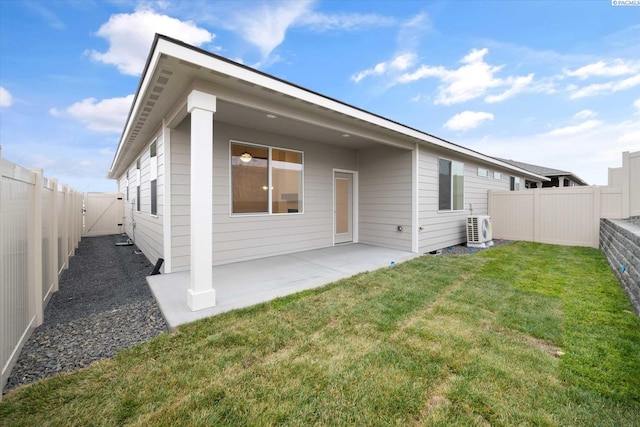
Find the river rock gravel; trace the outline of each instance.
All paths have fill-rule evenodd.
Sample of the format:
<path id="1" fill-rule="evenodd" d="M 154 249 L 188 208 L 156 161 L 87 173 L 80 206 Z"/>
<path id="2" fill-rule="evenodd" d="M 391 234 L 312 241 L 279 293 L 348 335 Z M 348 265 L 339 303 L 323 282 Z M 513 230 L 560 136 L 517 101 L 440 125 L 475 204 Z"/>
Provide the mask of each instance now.
<path id="1" fill-rule="evenodd" d="M 84 237 L 60 278 L 59 291 L 53 294 L 45 310 L 43 325 L 37 327 L 26 343 L 4 388 L 3 394 L 20 385 L 27 384 L 59 373 L 68 372 L 83 368 L 96 361 L 111 357 L 121 350 L 133 347 L 169 330 L 144 278 L 151 273 L 153 267 L 143 254 L 134 254 L 133 246 L 116 246 L 116 242 L 127 241 L 127 236 Z"/>

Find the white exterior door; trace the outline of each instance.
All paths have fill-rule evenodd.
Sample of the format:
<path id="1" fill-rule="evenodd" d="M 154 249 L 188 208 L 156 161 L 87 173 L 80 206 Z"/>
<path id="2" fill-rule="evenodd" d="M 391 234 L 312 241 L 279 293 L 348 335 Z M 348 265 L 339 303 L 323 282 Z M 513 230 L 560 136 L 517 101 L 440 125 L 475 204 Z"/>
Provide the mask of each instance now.
<path id="1" fill-rule="evenodd" d="M 353 242 L 353 174 L 349 173 L 336 172 L 334 176 L 334 224 L 335 244 Z"/>

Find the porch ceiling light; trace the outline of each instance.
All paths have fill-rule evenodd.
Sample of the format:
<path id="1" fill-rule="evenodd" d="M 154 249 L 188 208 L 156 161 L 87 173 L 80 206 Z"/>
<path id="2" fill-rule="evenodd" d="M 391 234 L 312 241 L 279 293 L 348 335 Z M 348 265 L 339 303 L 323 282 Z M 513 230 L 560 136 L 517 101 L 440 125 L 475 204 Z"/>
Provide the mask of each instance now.
<path id="1" fill-rule="evenodd" d="M 246 163 L 250 162 L 252 159 L 253 158 L 251 154 L 245 151 L 239 156 L 241 161 L 241 162 Z"/>
<path id="2" fill-rule="evenodd" d="M 350 134 L 346 133 L 342 134 L 342 137 L 345 138 L 349 138 L 350 136 Z"/>
<path id="3" fill-rule="evenodd" d="M 276 119 L 277 117 L 276 115 L 272 114 L 266 114 L 266 117 L 270 119 Z"/>

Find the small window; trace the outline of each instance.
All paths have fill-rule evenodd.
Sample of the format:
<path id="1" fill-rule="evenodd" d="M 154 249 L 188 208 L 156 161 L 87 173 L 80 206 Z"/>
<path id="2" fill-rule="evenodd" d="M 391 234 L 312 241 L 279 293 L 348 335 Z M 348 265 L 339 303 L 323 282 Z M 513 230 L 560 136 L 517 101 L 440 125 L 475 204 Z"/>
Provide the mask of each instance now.
<path id="1" fill-rule="evenodd" d="M 520 189 L 520 178 L 518 177 L 510 177 L 510 190 L 513 191 L 519 191 Z"/>
<path id="2" fill-rule="evenodd" d="M 150 183 L 151 206 L 150 211 L 151 215 L 157 215 L 157 180 L 152 180 Z"/>
<path id="3" fill-rule="evenodd" d="M 489 175 L 489 171 L 486 169 L 478 167 L 478 176 L 483 177 L 488 177 Z"/>
<path id="4" fill-rule="evenodd" d="M 140 159 L 137 159 L 136 164 L 136 211 L 140 212 L 141 207 L 140 198 L 141 193 L 140 189 L 141 179 L 141 163 Z"/>
<path id="5" fill-rule="evenodd" d="M 502 180 L 502 173 L 500 172 L 494 171 L 493 174 L 493 178 L 497 180 Z"/>
<path id="6" fill-rule="evenodd" d="M 303 152 L 243 143 L 231 142 L 231 179 L 232 187 L 231 214 L 276 214 L 301 213 L 303 209 Z"/>
<path id="7" fill-rule="evenodd" d="M 157 168 L 158 170 L 157 161 L 157 140 L 154 140 L 150 147 L 150 199 L 150 215 L 157 215 Z"/>
<path id="8" fill-rule="evenodd" d="M 459 162 L 451 161 L 444 159 L 439 159 L 439 210 L 444 211 L 450 210 L 452 211 L 463 210 L 464 204 L 464 164 Z"/>

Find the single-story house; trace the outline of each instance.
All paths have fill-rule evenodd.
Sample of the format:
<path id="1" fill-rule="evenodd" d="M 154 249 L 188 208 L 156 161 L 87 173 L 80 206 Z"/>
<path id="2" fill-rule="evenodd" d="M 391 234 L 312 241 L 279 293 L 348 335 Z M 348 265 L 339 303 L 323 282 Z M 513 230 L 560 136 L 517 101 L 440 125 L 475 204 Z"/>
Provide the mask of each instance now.
<path id="1" fill-rule="evenodd" d="M 585 186 L 589 185 L 578 176 L 571 172 L 556 169 L 507 159 L 498 158 L 498 160 L 529 171 L 537 175 L 543 176 L 549 179 L 548 181 L 539 181 L 525 180 L 525 188 L 538 188 L 561 187 Z"/>
<path id="2" fill-rule="evenodd" d="M 425 253 L 466 241 L 465 222 L 468 214 L 487 214 L 487 190 L 508 190 L 512 180 L 543 181 L 547 179 L 529 171 L 301 87 L 169 37 L 156 35 L 108 176 L 116 181 L 126 200 L 126 231 L 152 263 L 163 257 L 165 273 L 191 270 L 187 302 L 192 311 L 215 305 L 215 281 L 212 266 L 359 242 L 417 253 Z"/>

